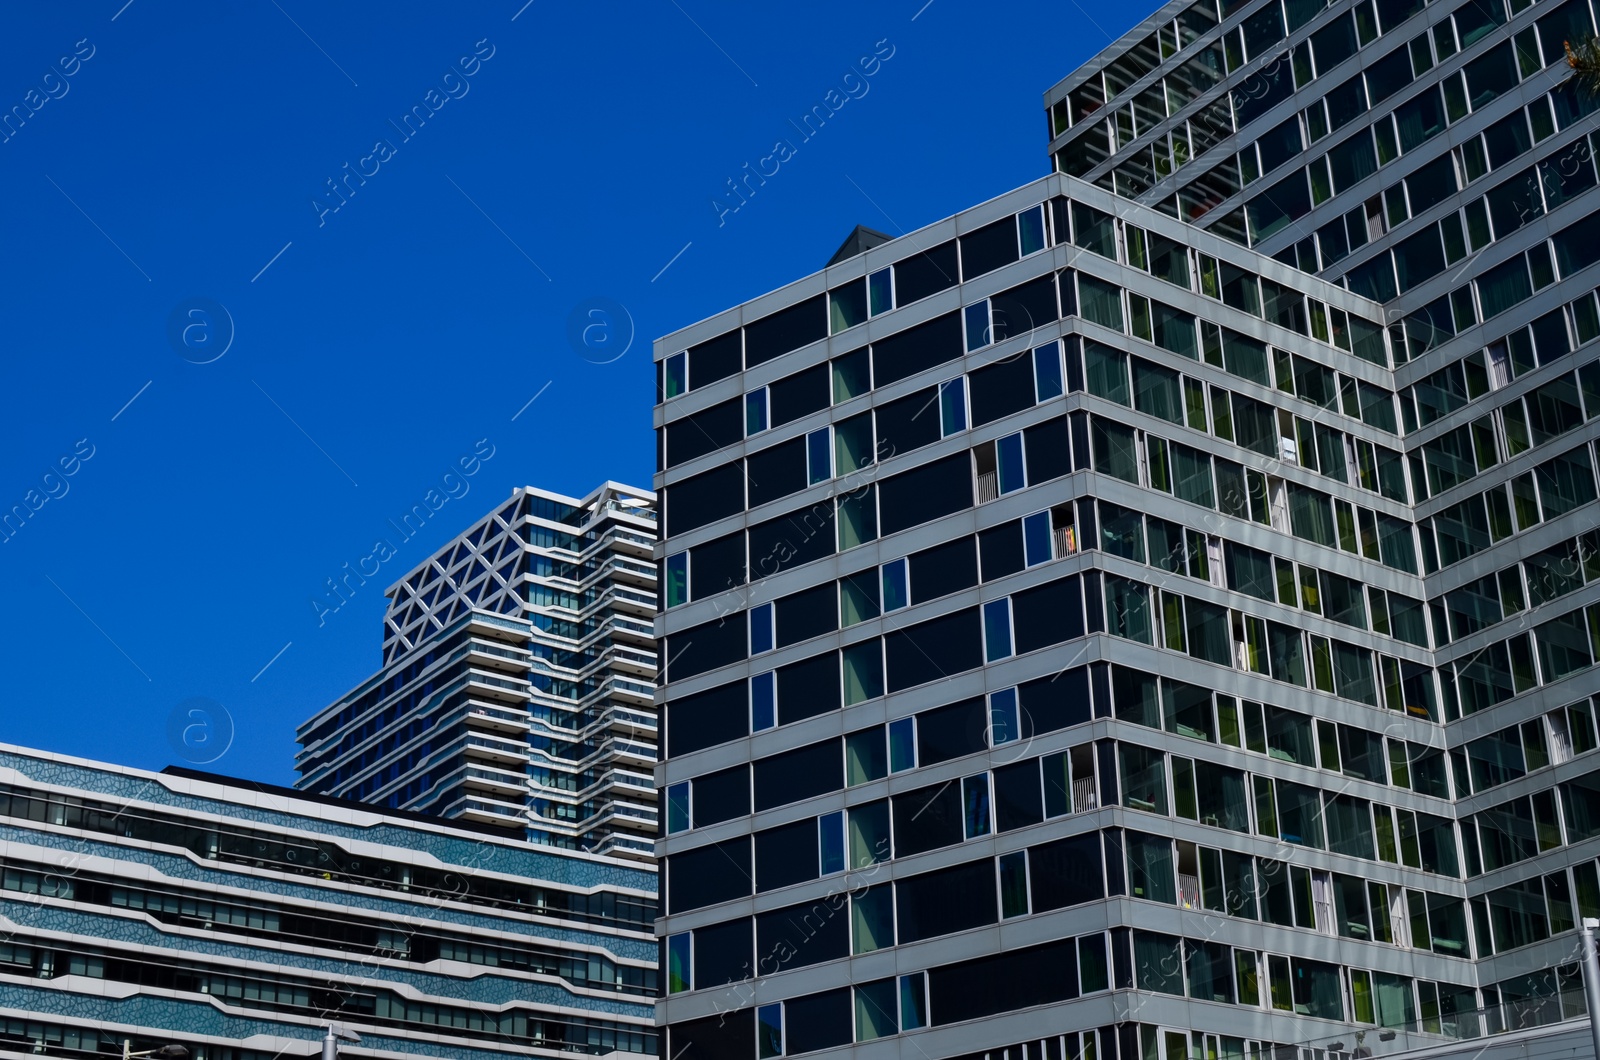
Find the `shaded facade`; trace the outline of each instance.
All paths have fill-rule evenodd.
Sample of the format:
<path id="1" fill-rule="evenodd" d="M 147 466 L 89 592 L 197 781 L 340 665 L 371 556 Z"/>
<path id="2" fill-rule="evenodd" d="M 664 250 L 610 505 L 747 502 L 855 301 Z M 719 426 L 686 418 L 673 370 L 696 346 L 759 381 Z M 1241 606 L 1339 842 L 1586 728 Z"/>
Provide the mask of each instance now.
<path id="1" fill-rule="evenodd" d="M 663 653 L 665 1023 L 670 1054 L 732 1060 L 842 1051 L 936 1059 L 973 1054 L 1142 1060 L 1259 1056 L 1277 1047 L 1363 1057 L 1581 1016 L 1574 923 L 1600 913 L 1595 691 L 1600 690 L 1594 440 L 1600 393 L 1589 104 L 1562 87 L 1561 41 L 1593 27 L 1587 5 L 1170 4 L 1046 96 L 1057 173 L 658 341 Z"/>

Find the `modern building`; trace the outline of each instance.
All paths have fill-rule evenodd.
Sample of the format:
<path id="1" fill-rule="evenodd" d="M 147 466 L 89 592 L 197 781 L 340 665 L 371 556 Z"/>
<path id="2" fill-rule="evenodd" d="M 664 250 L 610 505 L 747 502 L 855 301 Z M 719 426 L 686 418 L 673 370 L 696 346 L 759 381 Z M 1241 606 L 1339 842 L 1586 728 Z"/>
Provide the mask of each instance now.
<path id="1" fill-rule="evenodd" d="M 341 1047 L 345 1059 L 441 1057 L 462 1060 L 657 1052 L 652 1006 L 656 992 L 655 873 L 648 867 L 616 859 L 543 850 L 490 827 L 377 809 L 187 770 L 148 772 L 0 745 L 0 1056 L 108 1057 L 179 1044 L 196 1060 L 257 1060 L 317 1056 L 330 1020 L 361 1039 Z"/>
<path id="2" fill-rule="evenodd" d="M 1600 417 L 1600 235 L 1589 101 L 1565 87 L 1562 42 L 1594 30 L 1582 0 L 1181 1 L 1163 8 L 1046 96 L 1056 173 L 937 223 L 834 261 L 826 269 L 658 341 L 664 734 L 664 1051 L 676 1060 L 758 1060 L 809 1053 L 946 1060 L 1238 1060 L 1282 1049 L 1339 1060 L 1449 1043 L 1581 1016 L 1575 923 L 1600 913 L 1600 667 L 1594 418 Z"/>
<path id="3" fill-rule="evenodd" d="M 653 702 L 657 665 L 652 619 L 657 609 L 654 494 L 609 481 L 581 500 L 524 487 L 389 588 L 380 671 L 299 727 L 298 788 L 343 799 L 495 825 L 539 845 L 640 859 L 650 859 L 658 824 L 652 770 L 656 760 L 657 716 Z"/>

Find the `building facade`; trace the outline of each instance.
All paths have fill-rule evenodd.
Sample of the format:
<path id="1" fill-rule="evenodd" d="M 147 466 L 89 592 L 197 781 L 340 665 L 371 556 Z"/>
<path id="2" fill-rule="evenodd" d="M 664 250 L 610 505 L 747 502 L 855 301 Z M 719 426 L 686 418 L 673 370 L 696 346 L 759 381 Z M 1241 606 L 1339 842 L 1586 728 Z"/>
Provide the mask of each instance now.
<path id="1" fill-rule="evenodd" d="M 101 1057 L 180 1043 L 195 1060 L 268 1060 L 319 1055 L 324 1028 L 334 1020 L 362 1038 L 341 1048 L 345 1057 L 444 1057 L 480 1060 L 517 1056 L 656 1052 L 651 1003 L 656 992 L 655 875 L 648 867 L 616 859 L 541 850 L 490 827 L 380 810 L 185 770 L 151 773 L 0 745 L 0 1056 Z"/>
<path id="2" fill-rule="evenodd" d="M 581 500 L 523 487 L 388 590 L 382 669 L 299 728 L 298 788 L 320 794 L 498 826 L 538 844 L 639 859 L 651 858 L 657 816 L 651 769 L 656 761 L 657 727 L 653 698 L 657 666 L 652 621 L 656 606 L 654 494 L 609 482 Z"/>
<path id="3" fill-rule="evenodd" d="M 1594 28 L 1583 2 L 1200 3 L 1171 3 L 1046 96 L 1057 173 L 668 336 L 656 343 L 663 580 L 663 895 L 665 1051 L 688 1060 L 748 1060 L 849 1051 L 864 1057 L 1161 1060 L 1375 1055 L 1557 1022 L 1581 1014 L 1575 923 L 1600 913 L 1600 741 L 1592 697 L 1600 688 L 1600 537 L 1595 536 L 1600 254 L 1589 102 L 1565 88 L 1561 43 Z"/>

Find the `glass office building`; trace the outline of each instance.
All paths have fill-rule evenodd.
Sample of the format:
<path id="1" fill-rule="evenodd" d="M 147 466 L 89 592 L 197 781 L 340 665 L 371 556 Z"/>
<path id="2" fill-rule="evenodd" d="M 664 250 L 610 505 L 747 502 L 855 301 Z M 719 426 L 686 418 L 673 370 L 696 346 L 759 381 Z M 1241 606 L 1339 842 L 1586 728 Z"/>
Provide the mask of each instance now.
<path id="1" fill-rule="evenodd" d="M 581 500 L 524 487 L 388 589 L 381 670 L 300 727 L 297 788 L 334 797 L 495 825 L 541 845 L 642 860 L 651 859 L 658 821 L 652 771 L 656 759 L 657 715 L 653 700 L 657 667 L 652 619 L 657 607 L 655 567 L 651 560 L 656 535 L 655 494 L 608 482 Z"/>
<path id="2" fill-rule="evenodd" d="M 652 1009 L 657 975 L 655 872 L 646 865 L 537 848 L 490 826 L 410 815 L 187 770 L 150 773 L 0 744 L 0 1055 L 95 1058 L 182 1044 L 194 1060 L 259 1060 L 320 1056 L 324 1029 L 335 1020 L 362 1040 L 341 1045 L 345 1059 L 418 1057 L 491 1060 L 513 1057 L 657 1053 Z"/>
<path id="3" fill-rule="evenodd" d="M 1575 924 L 1600 913 L 1599 588 L 1594 419 L 1600 416 L 1600 239 L 1590 101 L 1566 87 L 1562 43 L 1594 28 L 1584 0 L 1370 0 L 1334 3 L 1182 1 L 1165 7 L 1045 96 L 1055 173 L 668 336 L 656 343 L 664 654 L 664 1049 L 687 1060 L 758 1060 L 812 1053 L 1023 1060 L 1235 1060 L 1275 1053 L 1354 1058 L 1542 1028 L 1582 1015 Z"/>

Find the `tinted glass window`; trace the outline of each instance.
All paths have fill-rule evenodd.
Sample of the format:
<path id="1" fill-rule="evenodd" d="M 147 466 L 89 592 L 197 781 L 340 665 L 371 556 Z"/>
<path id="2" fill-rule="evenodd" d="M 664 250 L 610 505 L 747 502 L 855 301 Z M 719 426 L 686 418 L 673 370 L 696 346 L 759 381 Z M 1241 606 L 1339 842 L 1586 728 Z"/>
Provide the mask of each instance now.
<path id="1" fill-rule="evenodd" d="M 718 619 L 671 635 L 666 638 L 670 669 L 668 680 L 682 680 L 718 667 L 742 660 L 747 657 L 747 634 L 745 623 Z"/>
<path id="2" fill-rule="evenodd" d="M 667 856 L 667 884 L 669 912 L 677 913 L 749 895 L 752 891 L 750 878 L 751 860 L 750 840 L 747 836 Z"/>
<path id="3" fill-rule="evenodd" d="M 680 534 L 742 511 L 744 507 L 743 461 L 735 460 L 730 463 L 665 487 L 663 494 L 668 534 Z"/>
<path id="4" fill-rule="evenodd" d="M 1026 351 L 976 370 L 968 374 L 973 426 L 979 426 L 1034 405 L 1035 399 L 1032 359 Z"/>
<path id="5" fill-rule="evenodd" d="M 902 945 L 922 939 L 969 929 L 997 922 L 996 884 L 993 859 L 984 858 L 976 862 L 900 880 L 896 882 L 898 935 L 897 940 Z"/>
<path id="6" fill-rule="evenodd" d="M 782 647 L 836 630 L 838 612 L 836 587 L 830 581 L 779 600 L 775 603 L 777 646 Z"/>
<path id="7" fill-rule="evenodd" d="M 894 824 L 894 856 L 903 857 L 962 842 L 964 838 L 961 789 L 959 784 L 944 783 L 893 796 L 891 800 Z"/>
<path id="8" fill-rule="evenodd" d="M 996 342 L 1013 337 L 1026 335 L 1058 319 L 1060 314 L 1056 298 L 1055 277 L 1048 275 L 998 294 L 992 297 L 993 327 L 993 338 Z M 1025 352 L 1019 356 L 1026 358 Z"/>
<path id="9" fill-rule="evenodd" d="M 742 334 L 736 329 L 727 334 L 690 348 L 687 352 L 689 374 L 688 385 L 693 390 L 737 373 L 742 369 Z"/>
<path id="10" fill-rule="evenodd" d="M 1070 462 L 1071 452 L 1067 417 L 1059 417 L 1025 429 L 1026 471 L 1028 483 L 1032 485 L 1068 474 L 1072 470 Z"/>
<path id="11" fill-rule="evenodd" d="M 958 358 L 964 355 L 962 328 L 959 313 L 953 312 L 873 343 L 872 348 L 874 384 L 879 387 Z"/>
<path id="12" fill-rule="evenodd" d="M 679 1060 L 750 1060 L 752 1049 L 751 1044 L 755 1039 L 755 1008 L 747 1008 L 678 1024 L 667 1030 L 669 1046 Z"/>
<path id="13" fill-rule="evenodd" d="M 973 506 L 973 491 L 971 459 L 965 451 L 928 463 L 880 482 L 881 533 L 887 535 Z"/>
<path id="14" fill-rule="evenodd" d="M 751 922 L 743 916 L 737 920 L 696 929 L 693 936 L 694 983 L 697 989 L 719 986 L 752 978 L 752 939 Z"/>
<path id="15" fill-rule="evenodd" d="M 835 549 L 833 502 L 825 500 L 808 508 L 751 527 L 749 531 L 750 569 L 753 577 L 765 577 L 796 565 L 833 554 Z"/>
<path id="16" fill-rule="evenodd" d="M 746 366 L 752 367 L 827 336 L 826 296 L 819 295 L 745 326 L 745 348 Z"/>
<path id="17" fill-rule="evenodd" d="M 963 279 L 970 280 L 1018 260 L 1018 245 L 1014 215 L 984 227 L 959 238 Z"/>
<path id="18" fill-rule="evenodd" d="M 838 740 L 830 740 L 759 760 L 753 766 L 754 778 L 755 808 L 757 812 L 842 789 L 842 759 Z M 727 874 L 725 867 L 716 871 Z"/>
<path id="19" fill-rule="evenodd" d="M 745 535 L 741 532 L 690 549 L 690 599 L 701 599 L 743 585 L 745 581 Z"/>
<path id="20" fill-rule="evenodd" d="M 1043 802 L 1039 766 L 1037 759 L 1029 760 L 996 769 L 993 774 L 995 807 L 997 830 L 1002 832 L 1041 822 L 1043 818 Z"/>
<path id="21" fill-rule="evenodd" d="M 875 412 L 879 452 L 881 457 L 908 452 L 937 441 L 941 436 L 940 411 L 937 387 L 931 387 L 878 407 Z"/>
<path id="22" fill-rule="evenodd" d="M 778 700 L 778 720 L 782 725 L 839 709 L 841 705 L 838 653 L 830 651 L 821 655 L 779 668 L 776 676 Z"/>
<path id="23" fill-rule="evenodd" d="M 696 828 L 747 815 L 750 811 L 749 769 L 746 765 L 740 766 L 695 778 L 693 782 L 693 819 Z"/>
<path id="24" fill-rule="evenodd" d="M 740 681 L 675 699 L 665 705 L 667 751 L 669 756 L 685 755 L 694 751 L 748 735 L 748 696 L 745 683 Z"/>
<path id="25" fill-rule="evenodd" d="M 911 599 L 914 604 L 944 596 L 976 585 L 978 581 L 975 538 L 964 537 L 912 554 L 909 558 Z"/>
<path id="26" fill-rule="evenodd" d="M 1069 938 L 1034 947 L 1007 952 L 930 970 L 928 980 L 932 1024 L 938 1026 L 1078 997 L 1078 971 L 1073 939 Z"/>
<path id="27" fill-rule="evenodd" d="M 1080 583 L 1075 575 L 1014 594 L 1012 598 L 1013 623 L 1018 654 L 1084 635 Z"/>
<path id="28" fill-rule="evenodd" d="M 832 401 L 830 366 L 824 363 L 772 383 L 769 388 L 769 400 L 772 425 L 777 426 L 830 406 Z"/>
<path id="29" fill-rule="evenodd" d="M 982 664 L 982 645 L 978 609 L 970 608 L 891 633 L 884 638 L 888 690 L 892 692 L 976 668 Z"/>
<path id="30" fill-rule="evenodd" d="M 978 697 L 924 711 L 917 717 L 918 763 L 928 765 L 983 751 L 987 745 L 986 735 L 988 720 L 985 699 Z"/>
<path id="31" fill-rule="evenodd" d="M 749 506 L 754 507 L 803 490 L 808 486 L 807 463 L 804 438 L 797 438 L 750 454 L 748 460 Z"/>
<path id="32" fill-rule="evenodd" d="M 894 265 L 897 305 L 905 305 L 955 285 L 958 275 L 956 244 L 951 241 L 904 259 Z"/>
<path id="33" fill-rule="evenodd" d="M 981 565 L 982 580 L 990 581 L 1024 569 L 1025 557 L 1021 520 L 1015 520 L 980 532 L 978 536 Z"/>
<path id="34" fill-rule="evenodd" d="M 742 400 L 736 398 L 701 411 L 683 419 L 666 424 L 667 466 L 672 467 L 742 440 L 744 433 Z"/>
<path id="35" fill-rule="evenodd" d="M 785 968 L 799 967 L 849 956 L 849 906 L 822 900 L 759 914 L 755 917 L 759 975 L 766 976 Z M 748 1054 L 740 1060 L 750 1060 Z"/>
<path id="36" fill-rule="evenodd" d="M 1023 714 L 1022 722 L 1024 735 L 1051 732 L 1091 720 L 1091 704 L 1088 673 L 1087 667 L 1077 667 L 1046 678 L 1041 678 L 1019 686 L 1019 696 Z"/>
<path id="37" fill-rule="evenodd" d="M 755 833 L 756 889 L 758 893 L 818 878 L 817 827 L 815 819 L 807 818 L 801 821 Z"/>
<path id="38" fill-rule="evenodd" d="M 785 1001 L 785 1018 L 784 1037 L 785 1055 L 794 1055 L 847 1044 L 853 1039 L 852 1024 L 853 1008 L 850 988 L 844 988 L 824 993 Z"/>
<path id="39" fill-rule="evenodd" d="M 1098 833 L 1089 833 L 1031 848 L 1029 854 L 1032 909 L 1037 912 L 1083 903 L 1104 897 L 1105 893 Z"/>

